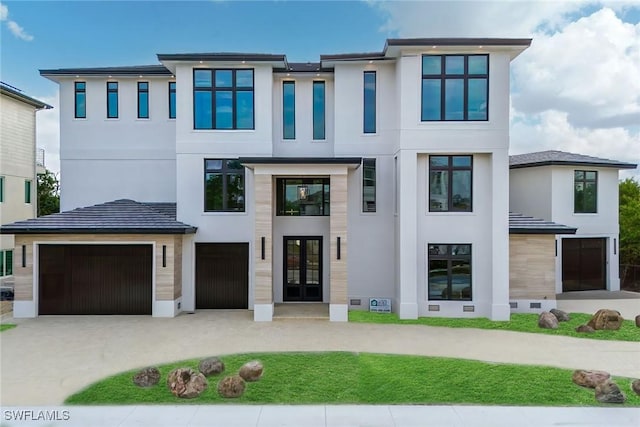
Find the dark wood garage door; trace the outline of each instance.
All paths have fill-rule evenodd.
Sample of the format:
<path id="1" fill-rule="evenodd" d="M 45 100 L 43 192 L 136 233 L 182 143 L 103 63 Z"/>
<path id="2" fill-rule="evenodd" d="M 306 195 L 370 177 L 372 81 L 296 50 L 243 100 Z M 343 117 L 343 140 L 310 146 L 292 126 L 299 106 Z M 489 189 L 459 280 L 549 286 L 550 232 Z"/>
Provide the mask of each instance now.
<path id="1" fill-rule="evenodd" d="M 602 238 L 589 238 L 579 239 L 562 239 L 562 270 L 563 292 L 589 290 L 597 290 L 606 289 L 606 254 L 605 250 L 606 246 L 606 240 Z"/>
<path id="2" fill-rule="evenodd" d="M 248 243 L 196 243 L 196 309 L 248 309 L 248 264 L 249 248 Z"/>
<path id="3" fill-rule="evenodd" d="M 152 245 L 39 245 L 39 315 L 49 314 L 152 314 Z"/>

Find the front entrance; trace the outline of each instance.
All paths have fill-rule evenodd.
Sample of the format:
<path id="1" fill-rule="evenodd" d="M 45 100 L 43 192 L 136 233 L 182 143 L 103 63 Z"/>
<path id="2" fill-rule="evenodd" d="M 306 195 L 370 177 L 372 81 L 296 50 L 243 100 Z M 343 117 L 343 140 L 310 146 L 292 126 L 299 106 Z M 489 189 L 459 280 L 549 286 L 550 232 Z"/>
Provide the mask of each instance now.
<path id="1" fill-rule="evenodd" d="M 322 236 L 284 236 L 284 268 L 283 301 L 322 301 Z"/>
<path id="2" fill-rule="evenodd" d="M 562 282 L 563 292 L 573 291 L 594 290 L 602 290 L 606 289 L 606 254 L 605 250 L 607 241 L 603 238 L 567 238 L 562 240 Z"/>

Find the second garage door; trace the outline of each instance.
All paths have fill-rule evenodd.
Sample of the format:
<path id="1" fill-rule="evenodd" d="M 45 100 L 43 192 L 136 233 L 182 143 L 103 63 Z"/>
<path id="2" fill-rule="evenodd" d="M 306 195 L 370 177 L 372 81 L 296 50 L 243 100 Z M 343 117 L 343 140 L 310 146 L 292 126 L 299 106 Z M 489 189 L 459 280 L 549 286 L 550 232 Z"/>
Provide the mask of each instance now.
<path id="1" fill-rule="evenodd" d="M 589 290 L 601 290 L 606 289 L 606 255 L 605 251 L 606 245 L 606 240 L 602 238 L 566 238 L 562 240 L 562 274 L 563 292 Z"/>
<path id="2" fill-rule="evenodd" d="M 249 247 L 248 243 L 196 243 L 196 309 L 248 309 L 248 264 Z"/>

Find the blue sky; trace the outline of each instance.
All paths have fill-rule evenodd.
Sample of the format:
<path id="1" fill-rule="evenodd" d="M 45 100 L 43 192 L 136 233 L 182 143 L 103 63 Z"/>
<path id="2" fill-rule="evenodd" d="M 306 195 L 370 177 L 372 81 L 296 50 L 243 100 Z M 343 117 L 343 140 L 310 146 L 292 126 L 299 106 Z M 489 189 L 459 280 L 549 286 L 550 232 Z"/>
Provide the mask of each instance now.
<path id="1" fill-rule="evenodd" d="M 599 0 L 547 1 L 369 1 L 137 1 L 2 1 L 0 8 L 0 79 L 23 90 L 27 94 L 57 106 L 57 85 L 39 76 L 38 69 L 80 67 L 155 64 L 157 53 L 222 52 L 236 51 L 286 54 L 290 61 L 317 61 L 320 54 L 380 51 L 388 37 L 533 37 L 533 45 L 512 63 L 511 153 L 556 149 L 640 163 L 640 2 Z M 47 150 L 47 166 L 56 171 L 58 167 L 58 111 L 38 112 L 38 144 Z"/>

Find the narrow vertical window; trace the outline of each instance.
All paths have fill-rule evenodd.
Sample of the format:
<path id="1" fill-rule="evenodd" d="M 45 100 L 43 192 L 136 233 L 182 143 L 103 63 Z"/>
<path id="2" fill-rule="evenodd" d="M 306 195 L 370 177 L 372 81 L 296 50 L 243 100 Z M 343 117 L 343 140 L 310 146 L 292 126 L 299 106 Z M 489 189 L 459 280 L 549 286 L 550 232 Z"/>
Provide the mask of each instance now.
<path id="1" fill-rule="evenodd" d="M 574 213 L 597 213 L 597 171 L 592 171 L 576 170 L 574 173 Z"/>
<path id="2" fill-rule="evenodd" d="M 75 118 L 86 118 L 86 82 L 74 82 L 75 102 Z"/>
<path id="3" fill-rule="evenodd" d="M 169 118 L 171 119 L 175 119 L 176 117 L 176 82 L 169 82 Z"/>
<path id="4" fill-rule="evenodd" d="M 4 177 L 2 176 L 0 176 L 0 203 L 4 202 Z"/>
<path id="5" fill-rule="evenodd" d="M 362 212 L 376 212 L 376 158 L 365 158 L 362 162 L 362 176 L 363 180 L 362 185 L 362 197 L 363 203 Z"/>
<path id="6" fill-rule="evenodd" d="M 31 203 L 31 199 L 32 181 L 30 180 L 25 180 L 24 189 L 24 199 L 25 203 L 29 204 Z"/>
<path id="7" fill-rule="evenodd" d="M 313 84 L 313 140 L 325 140 L 325 81 L 314 81 Z"/>
<path id="8" fill-rule="evenodd" d="M 118 82 L 107 82 L 107 118 L 118 118 Z"/>
<path id="9" fill-rule="evenodd" d="M 364 74 L 364 126 L 363 133 L 376 133 L 376 71 L 365 71 Z"/>
<path id="10" fill-rule="evenodd" d="M 149 82 L 137 82 L 138 92 L 138 118 L 142 118 L 146 119 L 149 118 Z"/>
<path id="11" fill-rule="evenodd" d="M 12 250 L 9 250 L 5 251 L 5 275 L 10 277 L 13 273 L 13 252 Z"/>
<path id="12" fill-rule="evenodd" d="M 295 139 L 295 81 L 283 81 L 283 139 Z"/>

